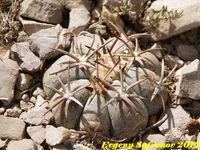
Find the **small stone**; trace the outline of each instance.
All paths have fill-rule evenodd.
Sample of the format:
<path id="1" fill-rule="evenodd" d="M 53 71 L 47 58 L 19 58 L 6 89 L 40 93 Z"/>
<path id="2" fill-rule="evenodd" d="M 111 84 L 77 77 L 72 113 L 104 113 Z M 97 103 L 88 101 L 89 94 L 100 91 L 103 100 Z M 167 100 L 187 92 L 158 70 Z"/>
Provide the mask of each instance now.
<path id="1" fill-rule="evenodd" d="M 165 144 L 166 142 L 166 137 L 161 134 L 147 134 L 149 135 L 145 135 L 142 139 L 142 142 L 156 144 Z M 150 148 L 147 149 L 149 150 L 162 150 L 163 148 L 150 147 Z M 142 150 L 146 150 L 146 148 L 142 148 Z"/>
<path id="2" fill-rule="evenodd" d="M 15 86 L 19 71 L 19 67 L 17 63 L 14 61 L 10 59 L 2 59 L 2 61 L 0 61 L 0 71 L 1 75 L 0 82 L 0 101 L 1 101 L 6 105 L 11 104 L 9 103 L 13 100 L 14 94 L 14 90 Z"/>
<path id="3" fill-rule="evenodd" d="M 0 107 L 0 115 L 4 114 L 5 110 L 5 108 L 4 107 Z"/>
<path id="4" fill-rule="evenodd" d="M 172 128 L 166 135 L 165 133 L 166 141 L 166 142 L 173 143 L 177 143 L 183 141 L 184 141 L 184 132 L 181 130 L 176 128 Z"/>
<path id="5" fill-rule="evenodd" d="M 12 108 L 7 109 L 4 115 L 10 117 L 15 117 L 15 118 L 19 117 L 19 116 L 21 113 L 23 111 L 16 106 L 15 106 Z"/>
<path id="6" fill-rule="evenodd" d="M 7 146 L 6 150 L 43 150 L 43 147 L 42 149 L 38 146 L 35 144 L 34 143 L 32 140 L 28 139 L 21 139 L 23 140 L 15 141 L 10 141 Z"/>
<path id="7" fill-rule="evenodd" d="M 199 58 L 199 54 L 197 49 L 192 45 L 182 44 L 178 45 L 176 48 L 178 58 L 179 57 L 183 60 L 188 61 L 192 61 L 198 58 Z"/>
<path id="8" fill-rule="evenodd" d="M 27 127 L 27 132 L 29 136 L 30 136 L 33 141 L 39 144 L 42 144 L 44 142 L 45 138 L 45 128 L 41 125 L 39 126 L 31 126 Z"/>
<path id="9" fill-rule="evenodd" d="M 11 48 L 11 50 L 17 57 L 20 61 L 19 63 L 21 68 L 22 68 L 23 71 L 26 71 L 31 73 L 36 72 L 40 69 L 40 67 L 41 63 L 39 58 L 30 50 L 29 46 L 30 46 L 28 42 L 22 42 L 20 43 L 15 43 Z"/>
<path id="10" fill-rule="evenodd" d="M 36 0 L 24 0 L 21 5 L 21 10 L 20 15 L 23 17 L 31 19 L 42 22 L 50 23 L 55 24 L 60 24 L 63 18 L 63 14 L 62 10 L 61 5 L 58 1 L 50 0 L 42 0 L 44 1 Z"/>
<path id="11" fill-rule="evenodd" d="M 52 150 L 69 150 L 69 148 L 64 145 L 60 144 L 59 145 L 55 145 Z"/>
<path id="12" fill-rule="evenodd" d="M 37 98 L 35 105 L 36 109 L 37 107 L 41 107 L 48 108 L 48 102 L 44 100 L 44 98 L 42 96 L 38 95 Z"/>
<path id="13" fill-rule="evenodd" d="M 32 102 L 26 101 L 21 100 L 20 103 L 20 108 L 23 110 L 28 111 L 26 110 L 30 109 L 34 107 L 34 104 Z"/>
<path id="14" fill-rule="evenodd" d="M 187 124 L 191 119 L 190 114 L 185 111 L 179 104 L 176 108 L 167 108 L 165 114 L 167 115 L 167 119 L 163 124 L 159 126 L 159 130 L 163 133 L 166 133 L 170 131 L 171 129 L 176 128 L 182 130 L 184 130 L 185 129 Z"/>
<path id="15" fill-rule="evenodd" d="M 52 118 L 53 117 L 51 112 L 47 112 L 48 110 L 42 107 L 38 107 L 40 108 L 33 108 L 29 110 L 27 111 L 29 112 L 23 113 L 24 114 L 20 115 L 20 118 L 24 120 L 27 123 L 32 125 L 36 125 L 49 124 Z"/>
<path id="16" fill-rule="evenodd" d="M 28 89 L 31 85 L 31 83 L 33 79 L 34 78 L 30 75 L 22 73 L 20 73 L 17 80 L 16 84 L 16 88 L 17 86 L 18 90 L 23 91 Z"/>
<path id="17" fill-rule="evenodd" d="M 74 150 L 93 150 L 89 148 L 88 147 L 81 144 L 75 144 L 73 147 Z"/>
<path id="18" fill-rule="evenodd" d="M 5 149 L 6 144 L 7 142 L 7 140 L 1 140 L 0 138 L 0 149 Z"/>
<path id="19" fill-rule="evenodd" d="M 25 124 L 22 120 L 15 118 L 8 117 L 2 116 L 0 116 L 0 138 L 5 139 L 14 139 L 19 140 L 25 137 Z"/>
<path id="20" fill-rule="evenodd" d="M 63 127 L 54 128 L 56 127 L 49 125 L 47 125 L 46 130 L 46 143 L 50 145 L 50 146 L 54 146 L 58 144 L 60 144 L 70 137 L 70 131 L 67 129 Z"/>
<path id="21" fill-rule="evenodd" d="M 200 98 L 200 88 L 199 90 L 200 82 L 200 61 L 197 59 L 179 69 L 176 73 L 176 77 L 178 78 L 178 82 L 176 84 L 176 88 L 175 95 L 179 96 L 180 97 L 190 98 L 192 99 L 199 100 Z"/>
<path id="22" fill-rule="evenodd" d="M 30 100 L 30 96 L 29 95 L 25 93 L 26 94 L 23 94 L 21 99 L 24 101 L 28 102 Z"/>
<path id="23" fill-rule="evenodd" d="M 35 104 L 37 100 L 33 95 L 30 99 L 30 103 L 31 101 L 34 105 Z"/>
<path id="24" fill-rule="evenodd" d="M 24 32 L 25 31 L 28 35 L 32 35 L 30 34 L 40 31 L 38 30 L 49 28 L 54 26 L 54 25 L 46 23 L 43 23 L 31 20 L 28 20 L 20 17 L 20 20 L 22 24 Z"/>
<path id="25" fill-rule="evenodd" d="M 42 88 L 37 86 L 35 90 L 33 92 L 33 96 L 37 97 L 38 95 L 42 95 L 40 96 L 44 97 L 44 92 Z"/>
<path id="26" fill-rule="evenodd" d="M 165 62 L 165 64 L 171 68 L 173 68 L 176 64 L 177 66 L 178 69 L 182 67 L 183 67 L 184 63 L 184 61 L 179 58 L 179 57 L 171 55 L 166 55 L 164 56 Z"/>

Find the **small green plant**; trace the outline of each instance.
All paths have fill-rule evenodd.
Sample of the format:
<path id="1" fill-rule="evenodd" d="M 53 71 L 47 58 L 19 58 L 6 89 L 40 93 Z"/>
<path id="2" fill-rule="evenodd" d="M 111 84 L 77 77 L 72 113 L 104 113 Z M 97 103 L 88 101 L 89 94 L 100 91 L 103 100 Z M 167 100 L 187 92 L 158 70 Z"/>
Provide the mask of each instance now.
<path id="1" fill-rule="evenodd" d="M 114 8 L 114 10 L 120 14 L 124 15 L 125 14 L 130 14 L 128 13 L 132 10 L 133 6 L 130 2 L 130 0 L 122 0 L 122 4 L 118 7 Z"/>
<path id="2" fill-rule="evenodd" d="M 160 10 L 156 11 L 157 10 L 153 10 L 147 13 L 143 23 L 146 29 L 156 30 L 156 29 L 159 25 L 161 21 L 170 21 L 175 20 L 181 17 L 182 17 L 183 13 L 182 15 L 183 12 L 179 12 L 176 10 L 170 10 L 169 12 L 167 6 L 163 6 Z"/>

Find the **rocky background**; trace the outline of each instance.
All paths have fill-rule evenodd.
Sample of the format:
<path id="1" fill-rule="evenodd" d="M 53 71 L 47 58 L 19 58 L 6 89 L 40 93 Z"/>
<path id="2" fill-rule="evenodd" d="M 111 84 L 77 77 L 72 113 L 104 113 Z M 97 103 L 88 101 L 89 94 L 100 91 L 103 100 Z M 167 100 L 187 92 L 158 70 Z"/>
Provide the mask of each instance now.
<path id="1" fill-rule="evenodd" d="M 100 147 L 103 140 L 118 141 L 125 138 L 125 142 L 134 142 L 139 141 L 159 143 L 176 143 L 182 141 L 200 141 L 200 115 L 200 63 L 199 59 L 200 55 L 200 32 L 199 28 L 200 24 L 200 0 L 101 0 L 2 0 L 0 3 L 1 12 L 0 17 L 0 77 L 0 149 L 13 150 L 40 150 L 97 149 Z M 72 108 L 73 112 L 71 118 L 65 118 L 65 112 L 58 117 L 56 112 L 51 110 L 50 101 L 56 98 L 55 90 L 45 87 L 48 85 L 58 89 L 62 86 L 54 74 L 54 76 L 49 75 L 64 68 L 59 65 L 69 59 L 68 55 L 64 55 L 54 49 L 60 49 L 72 53 L 73 49 L 73 42 L 71 37 L 67 35 L 68 32 L 77 34 L 78 43 L 86 48 L 92 43 L 94 50 L 102 45 L 102 41 L 108 40 L 112 37 L 131 38 L 139 38 L 139 43 L 134 42 L 135 48 L 138 43 L 141 50 L 150 49 L 164 49 L 161 51 L 151 51 L 141 58 L 149 58 L 152 64 L 146 67 L 153 75 L 157 79 L 154 87 L 148 87 L 148 84 L 143 84 L 145 89 L 149 89 L 153 88 L 150 92 L 147 90 L 145 97 L 152 97 L 154 88 L 159 89 L 159 95 L 163 96 L 165 109 L 162 113 L 163 106 L 159 96 L 151 101 L 145 102 L 145 107 L 142 113 L 143 117 L 132 116 L 131 128 L 137 122 L 141 122 L 142 126 L 138 131 L 134 130 L 124 129 L 123 133 L 117 133 L 125 125 L 115 115 L 116 111 L 111 109 L 109 111 L 114 125 L 113 130 L 113 137 L 106 136 L 106 130 L 104 135 L 99 135 L 97 130 L 88 133 L 75 127 L 77 114 L 84 115 L 94 122 L 96 116 L 84 114 L 84 111 L 77 106 Z M 72 90 L 77 89 L 78 85 L 87 85 L 89 82 L 82 77 L 71 82 Z M 97 104 L 94 101 L 90 106 L 83 108 L 89 111 L 96 111 Z M 67 77 L 68 72 L 65 71 L 60 77 L 62 82 L 69 84 Z M 87 91 L 80 91 L 77 97 L 87 99 Z M 165 83 L 166 79 L 162 77 L 162 69 L 164 72 L 164 76 L 170 80 L 170 84 Z M 108 123 L 105 116 L 103 123 L 106 129 L 109 127 Z M 58 108 L 60 112 L 64 108 Z M 158 88 L 164 89 L 164 92 Z M 115 134 L 115 127 L 117 130 Z"/>

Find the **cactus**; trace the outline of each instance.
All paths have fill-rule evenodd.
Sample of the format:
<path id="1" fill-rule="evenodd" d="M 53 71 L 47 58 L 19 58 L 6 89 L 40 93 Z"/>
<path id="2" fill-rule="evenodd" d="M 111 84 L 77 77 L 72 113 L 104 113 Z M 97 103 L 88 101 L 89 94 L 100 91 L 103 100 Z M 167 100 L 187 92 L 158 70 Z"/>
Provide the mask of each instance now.
<path id="1" fill-rule="evenodd" d="M 60 125 L 78 130 L 85 131 L 88 135 L 98 137 L 97 134 L 105 139 L 109 138 L 110 140 L 115 139 L 119 140 L 124 139 L 128 139 L 136 135 L 147 126 L 148 117 L 157 113 L 163 108 L 164 110 L 167 99 L 167 93 L 165 89 L 165 84 L 168 78 L 175 69 L 167 76 L 164 78 L 164 61 L 162 61 L 161 77 L 154 72 L 149 70 L 150 67 L 155 65 L 148 57 L 148 53 L 153 55 L 152 51 L 163 49 L 153 49 L 141 50 L 139 46 L 138 39 L 142 37 L 149 36 L 145 34 L 128 36 L 124 35 L 120 37 L 110 38 L 106 41 L 99 35 L 93 35 L 93 37 L 90 33 L 84 32 L 84 35 L 91 35 L 91 42 L 86 44 L 76 40 L 83 36 L 83 32 L 78 35 L 70 33 L 73 37 L 74 40 L 72 49 L 68 52 L 61 49 L 56 49 L 54 50 L 65 54 L 61 57 L 63 60 L 59 65 L 63 66 L 62 69 L 54 72 L 50 71 L 47 71 L 48 76 L 57 81 L 60 85 L 47 85 L 48 82 L 43 82 L 46 87 L 52 90 L 55 95 L 50 97 L 52 106 L 49 111 L 53 110 L 54 117 L 57 125 L 60 126 Z M 154 112 L 151 112 L 153 105 L 159 105 Z M 94 37 L 98 37 L 101 39 L 96 42 Z M 84 75 L 80 76 L 78 75 L 81 71 Z M 69 90 L 72 85 L 74 86 L 73 90 Z M 71 118 L 73 123 L 69 123 Z M 64 76 L 61 80 L 60 76 Z M 81 86 L 77 86 L 80 82 Z"/>

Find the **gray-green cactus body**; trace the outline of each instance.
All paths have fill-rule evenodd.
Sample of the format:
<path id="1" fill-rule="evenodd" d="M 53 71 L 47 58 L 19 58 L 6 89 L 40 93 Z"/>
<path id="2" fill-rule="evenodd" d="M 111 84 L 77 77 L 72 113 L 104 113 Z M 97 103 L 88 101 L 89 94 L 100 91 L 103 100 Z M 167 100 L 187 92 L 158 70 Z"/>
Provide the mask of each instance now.
<path id="1" fill-rule="evenodd" d="M 146 127 L 148 120 L 148 112 L 145 106 L 141 100 L 137 98 L 129 97 L 129 98 L 133 103 L 137 109 L 136 111 L 136 109 L 132 107 L 120 98 L 118 98 L 111 103 L 109 103 L 107 107 L 109 112 L 109 115 L 112 127 L 111 126 L 111 131 L 113 138 L 117 139 L 121 139 L 128 138 L 132 137 L 138 134 L 140 130 L 144 129 Z M 114 80 L 112 85 L 120 92 L 121 88 L 120 85 L 120 81 L 116 80 Z M 109 90 L 108 93 L 109 97 L 112 98 L 116 96 L 116 92 L 112 91 Z M 127 84 L 123 83 L 125 84 L 125 87 L 127 87 Z"/>
<path id="2" fill-rule="evenodd" d="M 164 100 L 164 102 L 166 102 L 168 98 L 168 95 L 166 90 L 163 86 L 162 88 L 151 102 L 151 98 L 156 86 L 153 82 L 147 79 L 147 80 L 144 81 L 140 83 L 136 86 L 134 87 L 134 91 L 139 95 L 145 98 L 146 99 L 142 100 L 148 110 L 148 112 L 149 116 L 154 115 L 155 115 L 160 111 L 163 109 L 162 101 L 160 95 L 162 95 Z M 128 72 L 128 73 L 131 78 L 127 77 L 126 78 L 126 83 L 130 85 L 131 84 L 145 78 L 146 75 L 150 76 L 151 78 L 156 80 L 159 81 L 160 77 L 155 73 L 150 70 L 146 69 L 143 69 L 139 67 L 131 67 Z"/>
<path id="3" fill-rule="evenodd" d="M 84 108 L 83 108 L 75 103 L 74 102 L 70 102 L 68 108 L 66 106 L 66 101 L 62 101 L 59 105 L 55 106 L 52 110 L 53 115 L 57 126 L 63 126 L 70 129 L 76 129 L 78 126 L 79 125 L 80 117 Z M 82 105 L 85 106 L 87 100 L 90 94 L 90 92 L 84 88 L 83 89 L 74 94 L 74 97 L 81 102 Z M 84 79 L 79 79 L 81 80 L 75 80 L 70 82 L 71 89 L 72 91 L 80 87 L 89 85 L 90 84 L 88 80 Z M 60 95 L 59 95 L 56 93 L 52 98 L 50 102 L 50 105 L 52 105 L 56 103 Z M 61 88 L 60 91 L 62 90 Z"/>
<path id="4" fill-rule="evenodd" d="M 61 85 L 56 76 L 56 74 L 51 74 L 60 71 L 63 69 L 66 69 L 68 66 L 69 65 L 65 63 L 69 61 L 73 61 L 75 60 L 66 55 L 65 55 L 63 56 L 62 56 L 54 63 L 50 66 L 48 70 L 44 73 L 43 80 L 43 85 L 45 94 L 50 100 L 55 93 L 55 92 L 45 86 L 46 85 L 52 86 L 53 87 L 57 89 L 58 89 L 62 86 Z M 70 77 L 69 81 L 71 81 L 81 79 L 85 79 L 87 78 L 83 72 L 80 69 L 72 68 L 70 70 Z M 57 74 L 60 77 L 64 84 L 66 84 L 68 80 L 68 69 Z"/>

